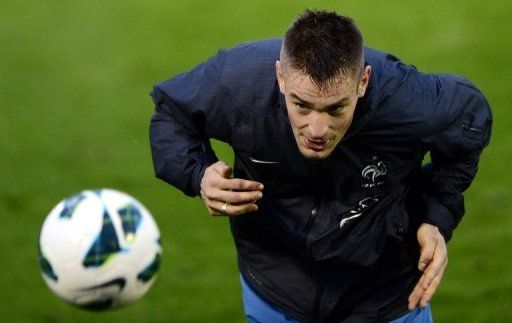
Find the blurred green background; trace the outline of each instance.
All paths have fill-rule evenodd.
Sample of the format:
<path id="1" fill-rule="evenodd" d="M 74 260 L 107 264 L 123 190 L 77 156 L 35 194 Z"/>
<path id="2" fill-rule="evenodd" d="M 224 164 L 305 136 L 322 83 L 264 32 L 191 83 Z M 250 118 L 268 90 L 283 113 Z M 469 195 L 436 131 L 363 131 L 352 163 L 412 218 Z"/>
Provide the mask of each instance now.
<path id="1" fill-rule="evenodd" d="M 463 74 L 476 83 L 487 96 L 494 110 L 495 123 L 492 144 L 483 155 L 477 180 L 466 194 L 467 213 L 449 246 L 450 263 L 441 286 L 432 303 L 436 322 L 512 322 L 512 234 L 512 183 L 510 161 L 512 150 L 510 143 L 512 113 L 508 107 L 512 101 L 510 88 L 512 44 L 512 6 L 510 1 L 435 1 L 415 2 L 393 1 L 91 1 L 1 1 L 0 9 L 0 322 L 84 322 L 89 321 L 134 322 L 244 322 L 235 253 L 226 218 L 210 218 L 199 198 L 192 199 L 154 177 L 148 142 L 148 125 L 153 106 L 148 94 L 153 84 L 192 67 L 223 48 L 242 42 L 282 35 L 292 19 L 305 8 L 318 7 L 336 10 L 355 19 L 363 33 L 367 45 L 391 52 L 424 71 Z M 41 278 L 36 258 L 38 233 L 45 216 L 59 200 L 84 188 L 115 188 L 132 194 L 151 210 L 161 229 L 165 254 L 159 278 L 146 297 L 129 307 L 106 313 L 88 313 L 69 306 L 52 295 Z M 231 162 L 232 155 L 225 145 L 215 143 L 219 157 Z"/>

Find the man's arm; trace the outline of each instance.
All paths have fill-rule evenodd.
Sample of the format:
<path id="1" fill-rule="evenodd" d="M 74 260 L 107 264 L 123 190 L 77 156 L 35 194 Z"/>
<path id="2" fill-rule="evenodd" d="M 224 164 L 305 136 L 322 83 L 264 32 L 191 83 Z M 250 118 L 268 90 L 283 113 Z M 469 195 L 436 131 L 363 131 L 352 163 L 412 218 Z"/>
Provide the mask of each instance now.
<path id="1" fill-rule="evenodd" d="M 232 128 L 234 112 L 229 102 L 229 94 L 221 84 L 221 78 L 223 61 L 220 54 L 186 73 L 181 74 L 156 86 L 151 94 L 155 103 L 155 112 L 151 119 L 150 132 L 150 140 L 155 172 L 158 177 L 181 190 L 190 196 L 200 195 L 211 215 L 235 215 L 258 210 L 254 202 L 261 198 L 262 184 L 255 182 L 231 178 L 231 169 L 223 162 L 218 162 L 208 139 L 213 137 L 228 143 Z"/>
<path id="2" fill-rule="evenodd" d="M 449 241 L 454 230 L 460 221 L 464 213 L 464 201 L 462 193 L 469 187 L 477 172 L 479 159 L 484 147 L 488 145 L 490 139 L 492 119 L 491 111 L 486 99 L 479 90 L 466 80 L 459 78 L 455 93 L 450 93 L 458 99 L 446 99 L 450 105 L 460 106 L 458 113 L 441 132 L 435 132 L 425 138 L 425 143 L 431 157 L 431 163 L 424 167 L 423 199 L 426 205 L 426 222 L 438 227 L 445 240 Z M 430 121 L 431 124 L 441 117 L 444 110 L 440 109 Z"/>
<path id="3" fill-rule="evenodd" d="M 413 309 L 418 305 L 425 307 L 435 292 L 441 280 L 448 261 L 446 243 L 451 238 L 452 233 L 464 214 L 464 202 L 462 194 L 469 186 L 477 173 L 479 157 L 484 147 L 489 143 L 491 130 L 492 116 L 488 103 L 479 90 L 472 85 L 461 80 L 455 93 L 450 93 L 459 97 L 454 100 L 449 100 L 448 104 L 461 104 L 460 112 L 444 131 L 427 136 L 425 141 L 431 154 L 431 163 L 424 168 L 425 175 L 423 197 L 426 207 L 426 216 L 425 221 L 416 232 L 421 251 L 418 267 L 423 274 L 409 298 L 409 309 Z M 437 113 L 443 113 L 442 108 Z M 430 122 L 436 122 L 435 118 Z"/>
<path id="4" fill-rule="evenodd" d="M 151 119 L 150 132 L 150 141 L 155 173 L 157 177 L 176 187 L 189 196 L 198 196 L 200 189 L 200 182 L 204 173 L 206 168 L 217 161 L 217 158 L 211 147 L 208 139 L 204 136 L 200 135 L 200 131 L 196 128 L 185 114 L 181 112 L 179 107 L 175 104 L 166 102 L 165 95 L 156 88 L 152 94 L 156 104 L 154 113 Z"/>
<path id="5" fill-rule="evenodd" d="M 218 113 L 222 107 L 219 103 L 222 99 L 219 91 L 220 71 L 222 67 L 222 60 L 219 54 L 206 61 L 190 71 L 176 76 L 166 81 L 156 85 L 151 93 L 155 106 L 155 111 L 151 119 L 150 130 L 150 139 L 153 162 L 156 176 L 181 190 L 189 196 L 198 196 L 200 189 L 200 182 L 206 167 L 216 162 L 217 158 L 211 148 L 209 141 L 210 136 L 225 137 L 220 133 L 228 133 L 230 129 L 226 124 L 215 131 L 211 131 L 211 121 L 212 115 Z"/>

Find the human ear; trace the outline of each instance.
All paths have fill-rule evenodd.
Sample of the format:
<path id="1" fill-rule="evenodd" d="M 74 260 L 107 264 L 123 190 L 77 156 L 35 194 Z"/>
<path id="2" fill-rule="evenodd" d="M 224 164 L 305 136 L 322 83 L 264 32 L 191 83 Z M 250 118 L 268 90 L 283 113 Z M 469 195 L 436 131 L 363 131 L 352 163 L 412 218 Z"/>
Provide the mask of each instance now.
<path id="1" fill-rule="evenodd" d="M 364 96 L 368 85 L 371 73 L 371 67 L 372 66 L 368 65 L 364 67 L 361 78 L 358 85 L 357 94 L 360 98 Z"/>
<path id="2" fill-rule="evenodd" d="M 280 91 L 283 94 L 285 94 L 285 84 L 284 79 L 281 62 L 280 61 L 276 61 L 275 65 L 277 80 L 279 85 Z"/>

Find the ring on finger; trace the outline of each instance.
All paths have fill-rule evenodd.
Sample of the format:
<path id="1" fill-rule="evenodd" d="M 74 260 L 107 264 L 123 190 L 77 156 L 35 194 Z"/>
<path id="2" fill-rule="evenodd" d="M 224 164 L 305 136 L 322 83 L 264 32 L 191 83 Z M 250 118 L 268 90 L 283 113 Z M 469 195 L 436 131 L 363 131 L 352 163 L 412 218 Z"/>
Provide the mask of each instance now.
<path id="1" fill-rule="evenodd" d="M 225 202 L 223 206 L 222 207 L 223 212 L 226 216 L 227 214 L 227 208 L 229 204 L 228 202 Z"/>

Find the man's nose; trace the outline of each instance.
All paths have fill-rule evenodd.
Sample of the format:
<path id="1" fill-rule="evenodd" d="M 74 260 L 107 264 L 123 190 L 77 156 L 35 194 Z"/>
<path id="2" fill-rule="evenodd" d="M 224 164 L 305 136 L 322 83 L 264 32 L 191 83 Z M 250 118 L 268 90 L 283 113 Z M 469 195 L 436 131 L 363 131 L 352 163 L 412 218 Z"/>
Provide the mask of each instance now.
<path id="1" fill-rule="evenodd" d="M 311 137 L 310 139 L 319 140 L 325 140 L 328 132 L 329 126 L 329 121 L 328 116 L 324 113 L 314 111 L 311 115 L 309 126 L 309 130 Z"/>

